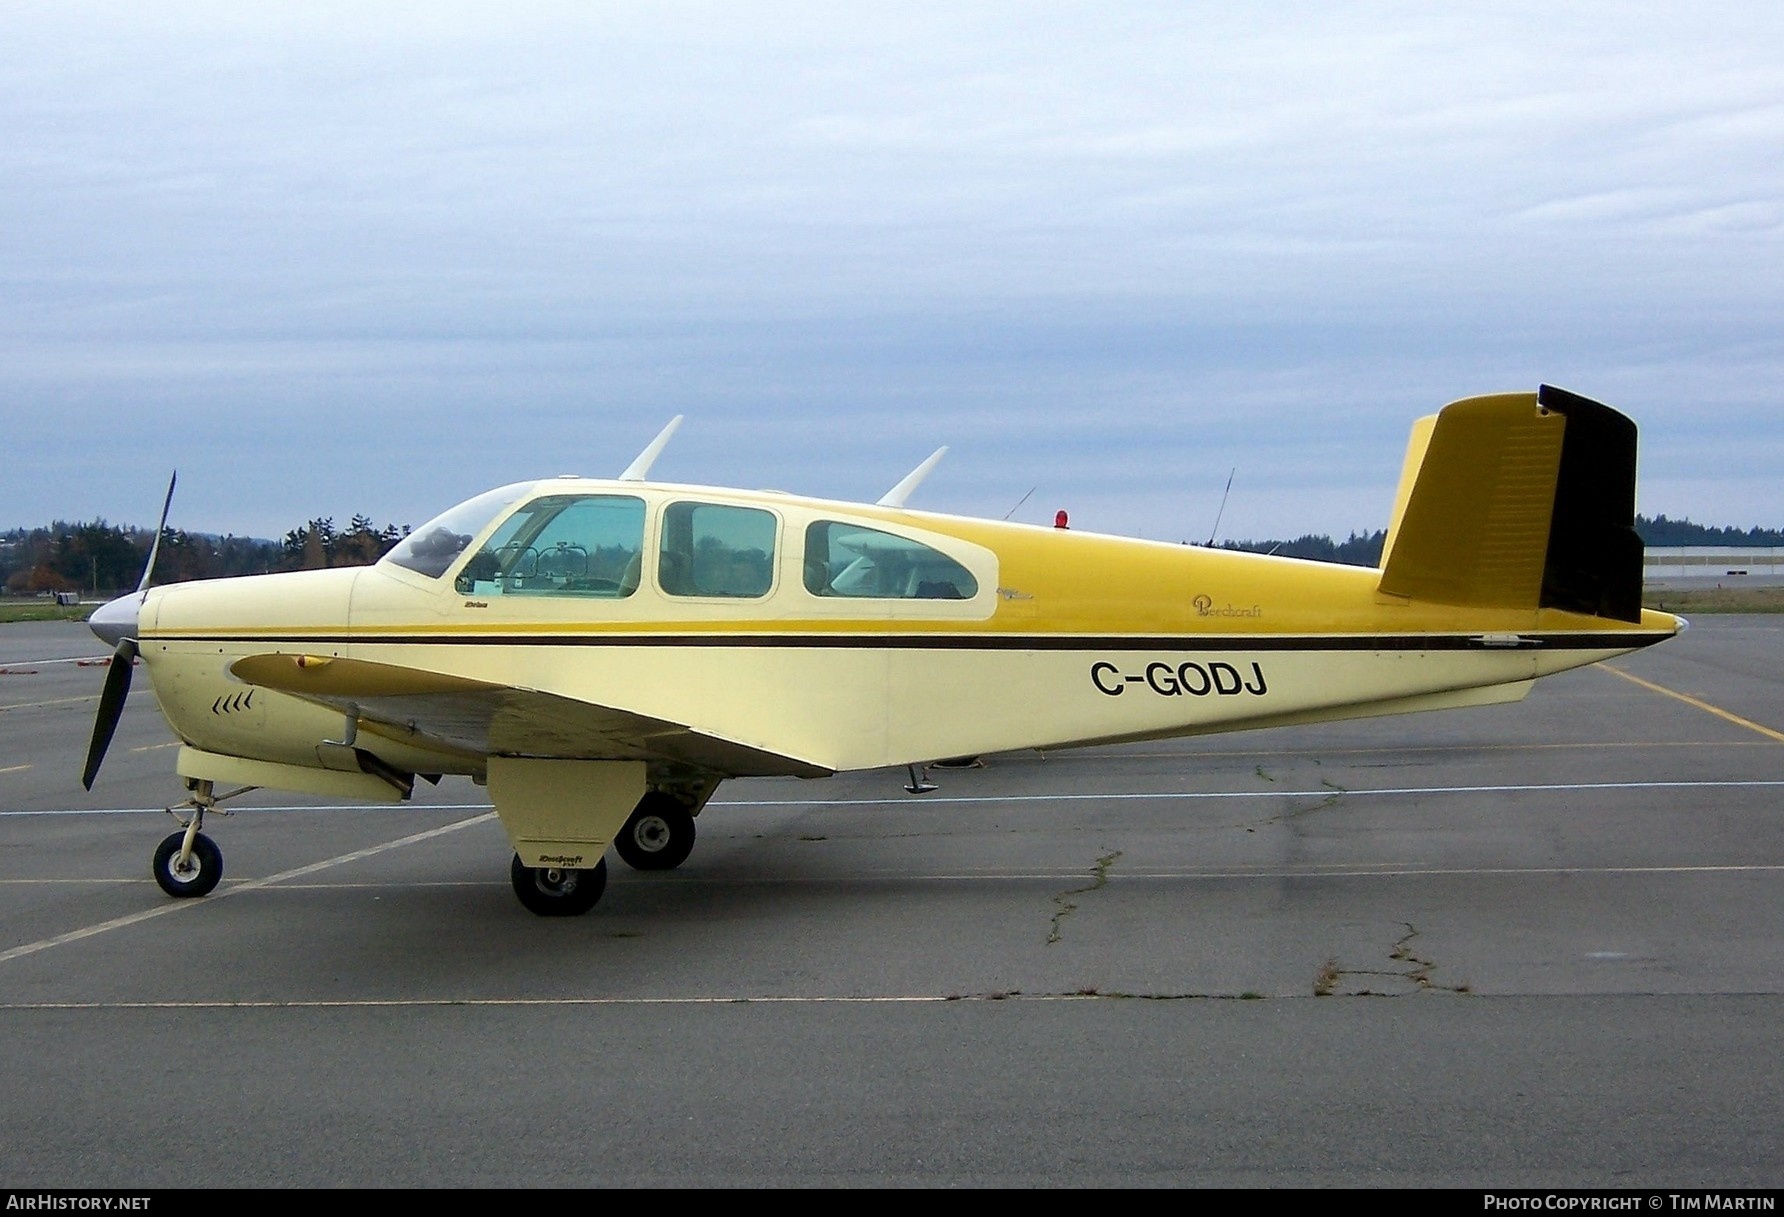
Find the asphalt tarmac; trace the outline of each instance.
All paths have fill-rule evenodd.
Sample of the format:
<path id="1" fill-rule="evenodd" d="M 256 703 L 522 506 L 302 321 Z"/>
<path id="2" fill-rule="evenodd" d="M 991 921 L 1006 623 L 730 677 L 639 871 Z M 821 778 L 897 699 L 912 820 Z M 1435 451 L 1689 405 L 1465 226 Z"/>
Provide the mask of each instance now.
<path id="1" fill-rule="evenodd" d="M 454 779 L 393 810 L 259 792 L 207 827 L 224 852 L 223 885 L 203 901 L 170 901 L 149 878 L 149 855 L 171 824 L 173 743 L 141 674 L 95 791 L 78 783 L 103 668 L 73 661 L 103 652 L 78 624 L 0 626 L 0 1185 L 11 1188 L 609 1186 L 1260 1186 L 1780 1188 L 1784 1175 L 1784 618 L 1702 617 L 1685 636 L 1632 657 L 1545 680 L 1522 704 L 1078 752 L 989 756 L 981 768 L 933 771 L 935 794 L 906 796 L 902 769 L 823 780 L 729 782 L 702 817 L 694 856 L 675 873 L 637 874 L 612 859 L 606 897 L 586 918 L 540 920 L 521 909 L 507 883 L 509 851 L 480 788 Z"/>

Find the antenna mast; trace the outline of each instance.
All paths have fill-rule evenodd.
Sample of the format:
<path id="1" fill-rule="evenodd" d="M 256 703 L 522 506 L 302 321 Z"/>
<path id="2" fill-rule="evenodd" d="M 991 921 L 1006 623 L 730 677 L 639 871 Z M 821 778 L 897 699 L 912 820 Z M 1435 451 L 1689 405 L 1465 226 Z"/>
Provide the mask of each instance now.
<path id="1" fill-rule="evenodd" d="M 1222 516 L 1236 471 L 1236 465 L 1230 472 L 1222 498 L 1210 536 L 1207 547 L 1213 547 L 1220 520 Z"/>

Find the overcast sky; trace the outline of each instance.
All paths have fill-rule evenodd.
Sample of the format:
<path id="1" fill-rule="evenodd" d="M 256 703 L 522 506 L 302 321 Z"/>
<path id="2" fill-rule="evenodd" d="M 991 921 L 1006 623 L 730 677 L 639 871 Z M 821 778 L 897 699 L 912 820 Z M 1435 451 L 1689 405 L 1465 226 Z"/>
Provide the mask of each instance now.
<path id="1" fill-rule="evenodd" d="M 182 474 L 172 525 L 273 537 L 317 514 L 412 525 L 496 483 L 567 472 L 614 476 L 673 414 L 688 415 L 657 476 L 874 500 L 941 443 L 952 449 L 911 506 L 991 516 L 1043 521 L 1064 506 L 1080 528 L 1205 541 L 1234 468 L 1223 538 L 1364 530 L 1385 526 L 1409 422 L 1456 397 L 1554 383 L 1622 408 L 1642 426 L 1640 509 L 1718 524 L 1784 526 L 1780 373 L 1784 368 L 1784 9 L 1774 4 L 759 4 L 97 5 L 10 1 L 0 8 L 0 528 L 59 518 L 152 524 L 170 469 Z"/>

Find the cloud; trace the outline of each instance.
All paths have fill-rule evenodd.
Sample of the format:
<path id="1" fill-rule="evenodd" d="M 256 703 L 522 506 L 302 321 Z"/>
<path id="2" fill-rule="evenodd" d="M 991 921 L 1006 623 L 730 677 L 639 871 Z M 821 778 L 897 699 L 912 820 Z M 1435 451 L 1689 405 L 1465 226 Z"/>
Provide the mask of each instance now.
<path id="1" fill-rule="evenodd" d="M 820 6 L 447 6 L 422 10 L 18 7 L 0 52 L 0 395 L 13 439 L 0 523 L 151 513 L 168 465 L 204 467 L 181 482 L 188 527 L 273 533 L 319 513 L 414 522 L 486 486 L 540 472 L 617 470 L 671 413 L 691 416 L 663 464 L 664 475 L 873 498 L 939 442 L 955 448 L 923 492 L 925 505 L 998 514 L 1041 484 L 1121 531 L 1189 515 L 1239 467 L 1227 527 L 1262 534 L 1380 526 L 1410 419 L 1456 396 L 1554 381 L 1627 409 L 1645 425 L 1644 476 L 1700 498 L 1668 509 L 1713 522 L 1762 502 L 1781 348 L 1765 319 L 1777 315 L 1784 27 L 1767 9 L 1706 14 L 1667 6 L 1287 7 L 1266 15 L 1198 5 Z"/>

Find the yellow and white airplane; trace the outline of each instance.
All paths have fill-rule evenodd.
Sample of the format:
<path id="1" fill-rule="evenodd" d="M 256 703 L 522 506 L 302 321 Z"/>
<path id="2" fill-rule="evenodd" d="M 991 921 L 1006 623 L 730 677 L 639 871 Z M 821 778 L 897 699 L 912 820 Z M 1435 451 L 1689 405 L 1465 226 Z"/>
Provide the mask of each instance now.
<path id="1" fill-rule="evenodd" d="M 1635 426 L 1609 407 L 1545 385 L 1539 391 L 1462 399 L 1414 425 L 1380 570 L 922 513 L 903 506 L 933 457 L 873 506 L 645 480 L 673 424 L 616 481 L 568 477 L 503 486 L 458 505 L 414 532 L 376 565 L 173 585 L 142 589 L 97 611 L 92 628 L 115 647 L 83 780 L 90 790 L 140 655 L 179 749 L 190 814 L 154 855 L 154 876 L 171 896 L 202 896 L 219 882 L 222 856 L 200 827 L 218 801 L 260 786 L 372 801 L 404 800 L 417 779 L 463 774 L 486 786 L 513 848 L 512 881 L 522 903 L 537 914 L 582 914 L 601 898 L 608 845 L 636 869 L 671 869 L 690 855 L 697 817 L 724 778 L 912 766 L 961 755 L 1127 741 L 1514 701 L 1538 678 L 1666 640 L 1685 623 L 1640 606 L 1642 546 L 1634 531 Z"/>

